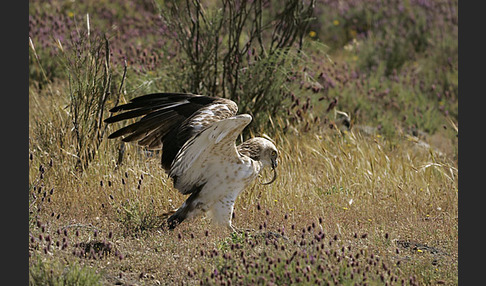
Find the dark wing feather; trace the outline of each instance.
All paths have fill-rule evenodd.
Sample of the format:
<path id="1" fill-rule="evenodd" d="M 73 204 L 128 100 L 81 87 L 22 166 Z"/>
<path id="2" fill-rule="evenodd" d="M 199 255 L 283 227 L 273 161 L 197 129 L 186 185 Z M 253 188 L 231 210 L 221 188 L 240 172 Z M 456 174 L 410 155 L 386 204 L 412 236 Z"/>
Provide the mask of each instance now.
<path id="1" fill-rule="evenodd" d="M 105 123 L 113 123 L 143 116 L 138 121 L 122 128 L 110 134 L 108 138 L 115 138 L 123 136 L 123 142 L 129 142 L 137 141 L 139 145 L 144 146 L 150 149 L 158 149 L 162 148 L 162 165 L 164 169 L 168 171 L 177 153 L 187 140 L 199 132 L 203 130 L 212 123 L 235 115 L 237 111 L 237 107 L 235 103 L 227 99 L 183 93 L 155 93 L 134 98 L 128 103 L 112 108 L 110 112 L 115 112 L 126 111 L 120 114 L 105 119 Z"/>

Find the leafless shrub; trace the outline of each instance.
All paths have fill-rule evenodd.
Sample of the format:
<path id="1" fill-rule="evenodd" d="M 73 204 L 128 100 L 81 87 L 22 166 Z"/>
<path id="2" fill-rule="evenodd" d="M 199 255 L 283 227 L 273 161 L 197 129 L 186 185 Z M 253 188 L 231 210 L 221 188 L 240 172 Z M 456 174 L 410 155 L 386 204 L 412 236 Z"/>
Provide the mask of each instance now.
<path id="1" fill-rule="evenodd" d="M 90 35 L 89 31 L 75 34 L 71 38 L 73 50 L 64 50 L 60 45 L 61 53 L 61 60 L 65 65 L 69 80 L 69 90 L 67 91 L 69 99 L 68 110 L 70 121 L 67 126 L 72 132 L 72 136 L 74 139 L 75 155 L 77 156 L 76 169 L 81 170 L 86 169 L 95 156 L 103 138 L 107 127 L 103 122 L 105 112 L 107 108 L 106 104 L 109 100 L 114 101 L 118 101 L 122 88 L 126 72 L 126 66 L 120 81 L 120 87 L 116 90 L 112 87 L 114 74 L 110 62 L 110 48 L 109 41 L 105 36 L 97 35 Z"/>
<path id="2" fill-rule="evenodd" d="M 312 16 L 315 1 L 287 1 L 282 5 L 275 1 L 249 0 L 238 1 L 232 0 L 223 0 L 213 7 L 208 5 L 204 6 L 201 1 L 170 1 L 164 4 L 165 9 L 160 8 L 161 15 L 174 35 L 174 39 L 180 47 L 184 58 L 180 60 L 180 68 L 182 76 L 179 80 L 180 89 L 195 93 L 216 95 L 232 99 L 238 102 L 243 112 L 265 115 L 279 111 L 286 92 L 284 82 L 291 70 L 292 62 L 297 60 L 303 45 L 303 39 Z M 256 117 L 257 121 L 267 119 Z"/>

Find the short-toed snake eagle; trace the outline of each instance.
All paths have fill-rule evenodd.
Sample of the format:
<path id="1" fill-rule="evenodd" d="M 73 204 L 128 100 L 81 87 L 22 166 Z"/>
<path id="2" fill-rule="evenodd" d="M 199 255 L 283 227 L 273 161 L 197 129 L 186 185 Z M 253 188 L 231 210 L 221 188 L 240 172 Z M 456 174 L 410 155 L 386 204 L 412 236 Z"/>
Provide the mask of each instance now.
<path id="1" fill-rule="evenodd" d="M 142 116 L 138 121 L 122 128 L 111 134 L 108 138 L 116 138 L 122 136 L 125 142 L 137 141 L 139 145 L 152 149 L 162 149 L 162 166 L 173 180 L 174 186 L 181 193 L 190 196 L 167 220 L 168 227 L 172 229 L 186 219 L 206 213 L 215 221 L 234 230 L 231 221 L 236 198 L 251 182 L 255 180 L 262 169 L 267 166 L 273 169 L 273 178 L 268 184 L 275 182 L 278 153 L 276 146 L 270 141 L 261 137 L 252 138 L 237 146 L 236 139 L 253 118 L 247 114 L 236 115 L 238 108 L 235 102 L 228 99 L 182 93 L 155 93 L 134 98 L 128 103 L 112 108 L 110 112 L 126 111 L 105 119 L 106 124 Z"/>

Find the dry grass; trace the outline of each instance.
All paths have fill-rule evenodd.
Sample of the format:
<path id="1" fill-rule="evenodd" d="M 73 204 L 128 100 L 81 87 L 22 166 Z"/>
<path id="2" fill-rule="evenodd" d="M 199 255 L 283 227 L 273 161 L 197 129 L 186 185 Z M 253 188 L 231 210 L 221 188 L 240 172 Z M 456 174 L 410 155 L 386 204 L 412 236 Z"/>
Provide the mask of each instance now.
<path id="1" fill-rule="evenodd" d="M 106 95 L 120 96 L 120 103 L 134 96 L 158 90 L 167 91 L 186 84 L 179 66 L 188 66 L 173 37 L 150 8 L 132 1 L 116 3 L 73 3 L 56 8 L 57 2 L 37 3 L 30 8 L 29 115 L 29 267 L 31 285 L 172 285 L 176 284 L 231 285 L 293 285 L 322 284 L 357 285 L 413 285 L 458 284 L 458 192 L 457 139 L 453 121 L 457 119 L 457 2 L 435 3 L 433 9 L 417 6 L 402 12 L 399 5 L 382 6 L 373 17 L 373 27 L 368 27 L 370 1 L 358 1 L 353 9 L 342 9 L 341 1 L 325 1 L 327 5 L 316 5 L 316 22 L 309 27 L 314 33 L 303 52 L 306 58 L 273 83 L 282 81 L 289 92 L 269 102 L 288 116 L 273 114 L 268 126 L 287 131 L 272 135 L 281 152 L 277 181 L 269 186 L 253 184 L 236 201 L 234 225 L 249 232 L 237 234 L 213 225 L 203 217 L 185 222 L 172 232 L 160 229 L 165 213 L 178 207 L 186 199 L 175 190 L 160 166 L 160 153 L 147 152 L 134 145 L 127 145 L 122 166 L 117 166 L 119 142 L 103 139 L 94 147 L 76 142 L 90 142 L 89 136 L 76 138 L 69 91 L 79 89 L 79 96 Z M 90 18 L 92 31 L 113 33 L 113 79 L 97 83 L 98 92 L 92 92 L 90 77 L 72 77 L 102 69 L 82 63 L 76 67 L 59 65 L 59 57 L 87 50 L 81 43 L 58 40 L 79 32 Z M 340 99 L 337 108 L 351 114 L 351 124 L 369 124 L 375 126 L 357 126 L 347 133 L 329 128 L 333 115 L 324 111 L 333 99 Z M 349 26 L 364 30 L 356 39 L 360 44 L 359 51 L 346 50 L 343 45 L 349 41 Z M 419 34 L 411 33 L 401 23 L 425 23 Z M 120 59 L 127 57 L 129 64 L 125 85 L 121 85 L 122 72 Z M 84 151 L 96 150 L 83 171 L 79 167 Z M 90 123 L 96 107 L 78 103 Z M 117 105 L 116 97 L 107 97 L 98 111 Z M 98 135 L 89 124 L 78 135 Z M 321 43 L 335 44 L 325 57 Z M 430 146 L 407 134 L 423 135 Z M 418 43 L 407 48 L 401 41 Z M 376 135 L 365 134 L 363 130 L 376 130 Z M 417 35 L 417 42 L 405 40 Z M 386 57 L 394 46 L 393 57 Z M 268 113 L 260 113 L 266 122 Z"/>
<path id="2" fill-rule="evenodd" d="M 101 278 L 93 278 L 93 283 L 130 285 L 179 284 L 228 284 L 228 280 L 235 284 L 275 282 L 285 284 L 324 281 L 341 283 L 400 284 L 458 284 L 458 246 L 458 172 L 453 150 L 443 150 L 444 156 L 433 150 L 420 147 L 414 141 L 403 138 L 387 139 L 378 135 L 366 136 L 356 131 L 343 133 L 314 131 L 300 134 L 279 135 L 275 140 L 282 153 L 279 168 L 279 179 L 270 186 L 253 185 L 240 196 L 236 205 L 234 223 L 238 228 L 251 229 L 248 235 L 231 234 L 202 218 L 183 223 L 173 233 L 159 229 L 163 213 L 180 205 L 185 198 L 178 194 L 159 166 L 160 154 L 150 154 L 133 145 L 127 145 L 124 164 L 116 168 L 118 142 L 104 140 L 95 159 L 84 173 L 77 172 L 70 131 L 65 129 L 68 118 L 63 102 L 54 96 L 46 96 L 31 89 L 29 138 L 30 166 L 30 197 L 29 252 L 31 265 L 56 263 L 87 266 L 101 274 Z M 39 268 L 31 267 L 31 275 L 38 275 Z M 283 234 L 287 239 L 273 237 L 272 233 Z"/>

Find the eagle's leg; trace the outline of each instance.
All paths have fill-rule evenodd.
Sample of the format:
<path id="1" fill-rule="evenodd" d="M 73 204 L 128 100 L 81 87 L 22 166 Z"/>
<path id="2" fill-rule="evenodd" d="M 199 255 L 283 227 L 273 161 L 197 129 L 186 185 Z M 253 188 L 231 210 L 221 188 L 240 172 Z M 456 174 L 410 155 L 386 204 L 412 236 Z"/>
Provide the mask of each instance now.
<path id="1" fill-rule="evenodd" d="M 167 223 L 169 229 L 171 230 L 181 223 L 186 219 L 198 216 L 206 210 L 201 206 L 205 205 L 200 202 L 199 203 L 198 199 L 199 192 L 191 194 L 189 197 L 178 210 L 168 218 Z"/>
<path id="2" fill-rule="evenodd" d="M 208 212 L 208 217 L 210 217 L 213 222 L 217 223 L 226 227 L 232 232 L 236 232 L 237 230 L 232 224 L 232 218 L 234 206 L 234 197 L 226 196 L 214 203 Z"/>
<path id="3" fill-rule="evenodd" d="M 173 229 L 185 220 L 187 217 L 189 210 L 189 209 L 185 202 L 181 207 L 171 215 L 167 220 L 167 224 L 169 229 L 171 230 Z"/>
<path id="4" fill-rule="evenodd" d="M 231 196 L 227 196 L 213 204 L 212 208 L 208 212 L 208 216 L 215 222 L 226 227 L 232 233 L 246 234 L 255 231 L 250 229 L 242 229 L 237 227 L 232 224 L 232 220 L 234 208 L 234 198 Z"/>

